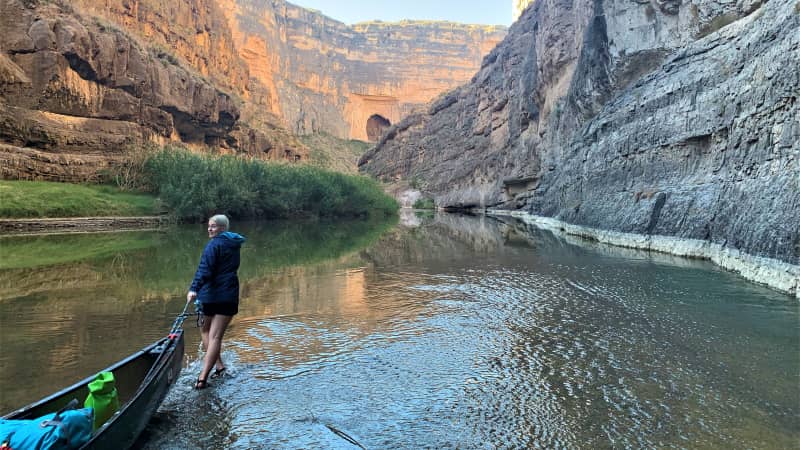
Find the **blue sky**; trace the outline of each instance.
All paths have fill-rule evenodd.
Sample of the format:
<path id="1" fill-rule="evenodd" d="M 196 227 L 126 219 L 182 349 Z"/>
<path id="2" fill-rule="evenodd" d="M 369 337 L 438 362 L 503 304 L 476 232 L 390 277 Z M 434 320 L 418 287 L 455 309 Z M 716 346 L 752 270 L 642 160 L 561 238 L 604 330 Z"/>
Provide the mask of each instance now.
<path id="1" fill-rule="evenodd" d="M 462 23 L 510 25 L 512 12 L 512 0 L 489 0 L 485 1 L 473 0 L 348 0 L 289 0 L 289 2 L 304 7 L 319 10 L 327 16 L 348 24 L 370 20 L 395 21 L 403 19 L 436 20 L 445 20 Z"/>

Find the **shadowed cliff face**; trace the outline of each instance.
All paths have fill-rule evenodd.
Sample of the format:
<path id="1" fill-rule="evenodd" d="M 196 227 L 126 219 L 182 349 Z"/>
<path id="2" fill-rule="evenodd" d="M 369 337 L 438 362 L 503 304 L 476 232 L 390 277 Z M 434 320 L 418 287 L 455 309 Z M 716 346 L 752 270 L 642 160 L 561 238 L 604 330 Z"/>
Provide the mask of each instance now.
<path id="1" fill-rule="evenodd" d="M 411 115 L 388 131 L 381 142 L 361 159 L 361 169 L 385 180 L 422 180 L 422 188 L 442 207 L 497 207 L 522 210 L 576 224 L 617 231 L 702 239 L 759 256 L 767 256 L 795 264 L 800 263 L 800 116 L 797 99 L 800 86 L 800 64 L 800 15 L 795 1 L 721 3 L 711 2 L 544 0 L 533 3 L 511 28 L 505 41 L 489 54 L 471 83 L 433 102 L 426 112 Z"/>

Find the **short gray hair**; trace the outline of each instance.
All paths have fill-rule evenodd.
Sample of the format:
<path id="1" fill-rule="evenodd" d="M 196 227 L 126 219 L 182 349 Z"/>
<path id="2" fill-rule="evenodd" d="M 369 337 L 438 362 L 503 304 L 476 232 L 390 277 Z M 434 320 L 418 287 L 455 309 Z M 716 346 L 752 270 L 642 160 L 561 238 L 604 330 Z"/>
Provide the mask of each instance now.
<path id="1" fill-rule="evenodd" d="M 230 229 L 229 228 L 229 220 L 227 216 L 222 214 L 212 216 L 209 220 L 209 221 L 213 221 L 215 223 L 226 230 Z"/>

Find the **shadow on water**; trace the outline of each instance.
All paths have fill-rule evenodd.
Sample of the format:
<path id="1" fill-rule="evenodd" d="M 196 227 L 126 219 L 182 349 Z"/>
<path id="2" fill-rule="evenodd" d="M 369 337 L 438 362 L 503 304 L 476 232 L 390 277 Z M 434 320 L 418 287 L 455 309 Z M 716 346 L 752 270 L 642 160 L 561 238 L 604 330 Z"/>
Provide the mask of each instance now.
<path id="1" fill-rule="evenodd" d="M 187 367 L 136 447 L 146 449 L 183 448 L 601 448 L 618 447 L 791 448 L 800 436 L 800 309 L 795 299 L 748 283 L 707 263 L 559 238 L 513 219 L 403 213 L 397 226 L 357 228 L 251 225 L 241 230 L 250 238 L 243 250 L 241 311 L 227 333 L 224 354 L 230 374 L 203 392 L 190 390 L 201 359 L 195 329 L 188 329 Z M 159 237 L 155 245 L 125 254 L 127 271 L 108 284 L 106 263 L 83 261 L 54 267 L 102 276 L 75 275 L 74 287 L 0 297 L 1 317 L 24 316 L 25 306 L 40 305 L 35 319 L 16 330 L 38 327 L 14 348 L 39 348 L 48 357 L 38 360 L 16 349 L 13 364 L 31 361 L 40 372 L 55 363 L 48 347 L 63 341 L 60 348 L 71 355 L 109 345 L 93 327 L 121 321 L 140 324 L 144 335 L 162 333 L 170 311 L 178 310 L 204 241 L 201 230 L 191 229 Z M 103 314 L 79 323 L 81 298 L 90 299 Z M 123 292 L 130 296 L 114 305 L 97 300 Z M 66 319 L 51 339 L 46 330 Z M 3 387 L 14 376 L 2 370 Z M 132 344 L 129 337 L 115 351 Z M 5 340 L 16 333 L 0 331 Z M 33 370 L 32 379 L 47 377 Z"/>

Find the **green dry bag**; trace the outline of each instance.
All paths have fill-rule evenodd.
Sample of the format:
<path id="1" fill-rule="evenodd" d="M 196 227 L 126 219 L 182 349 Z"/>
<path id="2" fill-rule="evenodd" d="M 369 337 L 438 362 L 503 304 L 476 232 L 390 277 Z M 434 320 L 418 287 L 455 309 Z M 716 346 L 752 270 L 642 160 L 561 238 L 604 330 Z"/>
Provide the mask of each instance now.
<path id="1" fill-rule="evenodd" d="M 88 384 L 89 394 L 84 403 L 84 407 L 90 407 L 94 409 L 94 430 L 96 430 L 106 422 L 119 408 L 118 394 L 116 389 L 114 376 L 112 372 L 100 372 L 94 380 Z"/>

